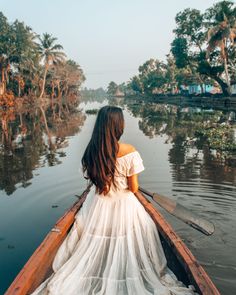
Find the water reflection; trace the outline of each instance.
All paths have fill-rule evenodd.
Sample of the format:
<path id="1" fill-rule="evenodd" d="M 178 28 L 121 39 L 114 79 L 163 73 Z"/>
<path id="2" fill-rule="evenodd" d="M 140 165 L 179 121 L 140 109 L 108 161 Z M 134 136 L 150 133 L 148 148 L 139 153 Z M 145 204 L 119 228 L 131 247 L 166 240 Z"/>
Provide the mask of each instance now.
<path id="1" fill-rule="evenodd" d="M 198 108 L 184 108 L 171 105 L 149 103 L 145 104 L 139 104 L 135 103 L 126 105 L 133 115 L 139 118 L 139 127 L 145 135 L 150 138 L 161 137 L 165 138 L 165 144 L 171 144 L 168 148 L 168 160 L 172 177 L 172 195 L 180 200 L 180 202 L 186 203 L 189 208 L 202 214 L 209 218 L 209 213 L 222 216 L 226 220 L 230 221 L 235 220 L 235 216 L 229 212 L 236 207 L 235 189 L 236 183 L 236 158 L 235 139 L 233 131 L 236 130 L 235 112 L 230 111 L 210 110 L 206 110 Z M 221 137 L 216 148 L 210 146 L 211 138 L 206 138 L 201 130 L 209 130 L 213 133 L 207 133 L 213 138 L 214 132 L 219 131 Z M 221 142 L 225 143 L 228 142 L 229 150 L 222 148 Z M 222 127 L 226 129 L 225 133 L 220 132 Z M 228 213 L 226 217 L 225 209 Z"/>
<path id="2" fill-rule="evenodd" d="M 225 150 L 226 143 L 232 148 L 235 140 L 231 132 L 235 127 L 235 111 L 228 111 L 185 107 L 147 102 L 134 101 L 118 98 L 108 101 L 101 98 L 99 103 L 92 99 L 79 105 L 81 112 L 70 105 L 66 108 L 54 102 L 53 109 L 50 104 L 30 110 L 24 107 L 18 112 L 2 112 L 0 128 L 1 143 L 0 152 L 0 188 L 13 196 L 11 198 L 1 197 L 0 245 L 1 249 L 0 270 L 4 284 L 0 284 L 0 292 L 5 289 L 60 216 L 75 200 L 74 194 L 79 195 L 86 185 L 79 168 L 80 161 L 91 134 L 96 115 L 88 115 L 85 122 L 85 111 L 97 109 L 106 104 L 119 105 L 124 109 L 126 126 L 122 141 L 132 143 L 141 152 L 146 169 L 140 176 L 140 183 L 148 189 L 176 199 L 188 208 L 210 220 L 217 226 L 213 236 L 205 237 L 170 215 L 164 215 L 203 265 L 223 294 L 234 294 L 236 286 L 235 280 L 236 272 L 235 248 L 236 230 L 236 174 L 235 153 L 233 149 Z M 204 131 L 222 131 L 221 137 L 226 136 L 222 146 L 220 141 L 215 148 L 211 146 L 217 138 L 213 132 L 210 136 L 213 141 L 209 142 Z M 2 197 L 7 195 L 1 190 Z M 28 186 L 25 190 L 17 189 Z"/>
<path id="3" fill-rule="evenodd" d="M 61 162 L 61 158 L 67 156 L 63 150 L 68 144 L 67 137 L 78 133 L 83 125 L 85 120 L 85 115 L 77 109 L 77 104 L 70 102 L 64 106 L 56 104 L 52 105 L 45 104 L 34 108 L 20 108 L 16 109 L 0 110 L 0 116 L 1 120 L 0 129 L 0 189 L 5 191 L 9 196 L 19 187 L 28 187 L 31 183 L 30 181 L 33 177 L 33 170 L 46 165 L 51 166 L 59 165 Z"/>
<path id="4" fill-rule="evenodd" d="M 236 130 L 235 111 L 204 109 L 197 107 L 185 107 L 147 102 L 128 101 L 127 108 L 133 117 L 137 118 L 139 128 L 149 140 L 147 148 L 143 148 L 146 152 L 145 156 L 149 161 L 146 181 L 151 190 L 166 194 L 177 200 L 191 210 L 210 220 L 215 224 L 216 230 L 212 237 L 203 237 L 196 231 L 192 230 L 171 216 L 165 215 L 172 225 L 196 256 L 199 261 L 203 264 L 222 294 L 234 294 L 236 286 L 235 282 L 236 270 L 235 250 L 236 224 L 236 155 L 235 136 Z"/>
<path id="5" fill-rule="evenodd" d="M 129 110 L 134 116 L 139 118 L 139 127 L 145 135 L 151 138 L 158 136 L 166 136 L 166 143 L 171 143 L 172 147 L 169 151 L 169 162 L 171 163 L 174 172 L 173 177 L 175 180 L 182 181 L 199 177 L 199 173 L 204 175 L 208 178 L 215 182 L 220 182 L 229 181 L 236 184 L 236 130 L 235 111 L 204 110 L 196 107 L 190 107 L 184 108 L 173 105 L 150 103 L 129 103 L 127 106 Z M 199 165 L 203 162 L 205 164 L 199 172 Z M 218 172 L 215 173 L 217 167 Z"/>

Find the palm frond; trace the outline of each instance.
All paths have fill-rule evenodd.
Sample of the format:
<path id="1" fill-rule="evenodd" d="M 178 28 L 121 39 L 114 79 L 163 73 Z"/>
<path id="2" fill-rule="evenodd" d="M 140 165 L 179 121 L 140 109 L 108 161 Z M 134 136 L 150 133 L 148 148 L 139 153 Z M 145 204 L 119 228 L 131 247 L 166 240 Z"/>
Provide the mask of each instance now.
<path id="1" fill-rule="evenodd" d="M 63 46 L 59 44 L 55 44 L 55 45 L 51 47 L 52 52 L 54 50 L 62 50 L 63 48 Z"/>

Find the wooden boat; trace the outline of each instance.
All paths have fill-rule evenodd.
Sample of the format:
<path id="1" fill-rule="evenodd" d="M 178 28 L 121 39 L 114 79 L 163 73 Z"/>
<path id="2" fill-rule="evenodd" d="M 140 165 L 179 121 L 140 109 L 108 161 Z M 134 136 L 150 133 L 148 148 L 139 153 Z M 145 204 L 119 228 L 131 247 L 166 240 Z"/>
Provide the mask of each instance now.
<path id="1" fill-rule="evenodd" d="M 139 192 L 136 195 L 139 200 L 154 221 L 158 229 L 168 263 L 169 268 L 174 272 L 178 279 L 186 285 L 190 284 L 194 286 L 198 294 L 209 295 L 221 295 L 207 274 L 184 243 L 174 231 L 164 218 L 152 204 Z M 73 224 L 75 215 L 83 204 L 89 191 L 88 187 L 80 197 L 78 201 L 60 218 L 41 244 L 36 250 L 20 272 L 6 292 L 5 295 L 24 295 L 32 293 L 52 272 L 52 262 L 57 251 Z"/>

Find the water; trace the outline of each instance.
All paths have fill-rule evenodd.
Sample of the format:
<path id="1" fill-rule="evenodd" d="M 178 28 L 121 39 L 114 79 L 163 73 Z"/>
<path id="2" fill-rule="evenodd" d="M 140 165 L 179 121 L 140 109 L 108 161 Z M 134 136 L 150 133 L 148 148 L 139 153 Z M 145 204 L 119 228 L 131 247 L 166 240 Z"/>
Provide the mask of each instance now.
<path id="1" fill-rule="evenodd" d="M 145 104 L 135 102 L 123 104 L 122 100 L 116 100 L 111 103 L 120 105 L 124 109 L 125 121 L 125 132 L 121 141 L 133 144 L 142 156 L 146 168 L 139 178 L 141 185 L 151 191 L 172 197 L 188 208 L 213 222 L 216 227 L 215 235 L 208 237 L 203 235 L 162 210 L 161 211 L 206 270 L 223 295 L 233 295 L 236 290 L 236 259 L 234 254 L 236 243 L 236 166 L 234 160 L 234 155 L 220 154 L 215 151 L 210 152 L 205 143 L 198 139 L 194 138 L 194 133 L 204 120 L 212 121 L 221 119 L 226 121 L 233 116 L 233 112 L 183 108 L 167 105 L 159 105 L 151 103 Z M 85 115 L 85 110 L 99 108 L 108 102 L 95 102 L 81 103 L 79 107 L 81 111 L 65 122 L 54 122 L 48 119 L 50 133 L 47 133 L 41 120 L 29 118 L 24 113 L 21 119 L 27 127 L 27 135 L 22 142 L 19 138 L 20 131 L 17 117 L 8 124 L 11 135 L 11 141 L 5 141 L 0 148 L 0 286 L 0 294 L 2 294 L 59 217 L 75 202 L 76 196 L 84 190 L 86 183 L 82 176 L 80 160 L 90 137 L 95 119 L 95 115 Z"/>

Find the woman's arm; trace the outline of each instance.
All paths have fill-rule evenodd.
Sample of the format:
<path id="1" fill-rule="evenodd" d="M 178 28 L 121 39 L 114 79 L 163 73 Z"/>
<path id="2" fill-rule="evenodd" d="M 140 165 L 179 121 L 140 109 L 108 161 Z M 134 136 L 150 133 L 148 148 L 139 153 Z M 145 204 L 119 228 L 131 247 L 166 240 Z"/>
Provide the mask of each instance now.
<path id="1" fill-rule="evenodd" d="M 127 177 L 128 181 L 128 187 L 131 192 L 135 193 L 137 192 L 139 187 L 138 180 L 138 174 L 135 174 L 129 177 Z"/>

